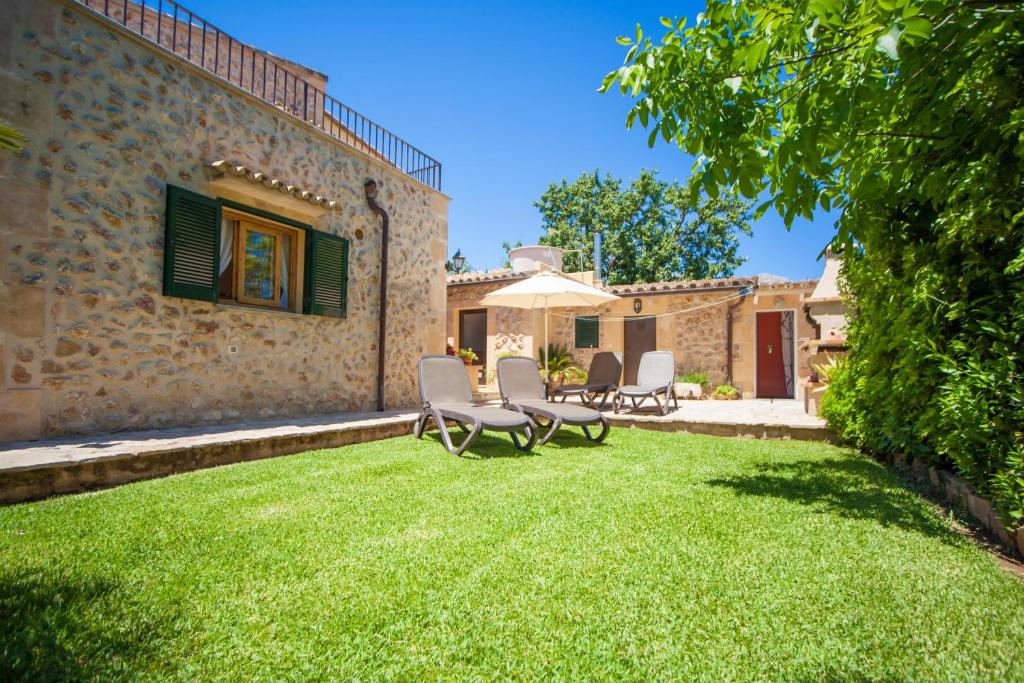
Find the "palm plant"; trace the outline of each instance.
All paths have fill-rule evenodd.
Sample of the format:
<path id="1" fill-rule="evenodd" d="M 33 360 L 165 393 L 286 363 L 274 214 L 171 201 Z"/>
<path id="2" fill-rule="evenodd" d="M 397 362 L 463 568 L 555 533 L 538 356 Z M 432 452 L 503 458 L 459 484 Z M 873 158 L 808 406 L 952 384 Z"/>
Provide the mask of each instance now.
<path id="1" fill-rule="evenodd" d="M 21 133 L 6 125 L 0 124 L 0 149 L 14 151 L 20 151 L 27 140 Z"/>
<path id="2" fill-rule="evenodd" d="M 586 372 L 576 363 L 566 345 L 550 343 L 545 351 L 543 347 L 538 350 L 540 360 L 539 364 L 542 370 L 546 365 L 548 374 L 548 382 L 561 384 L 567 381 L 582 381 L 586 379 Z"/>

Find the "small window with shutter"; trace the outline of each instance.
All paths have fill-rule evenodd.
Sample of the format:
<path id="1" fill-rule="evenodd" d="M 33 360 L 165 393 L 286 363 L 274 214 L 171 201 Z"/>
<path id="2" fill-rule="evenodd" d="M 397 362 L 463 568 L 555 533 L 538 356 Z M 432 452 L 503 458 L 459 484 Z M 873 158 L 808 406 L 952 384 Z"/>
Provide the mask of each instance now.
<path id="1" fill-rule="evenodd" d="M 575 348 L 597 348 L 599 345 L 599 318 L 595 316 L 575 317 Z"/>
<path id="2" fill-rule="evenodd" d="M 168 185 L 165 246 L 164 295 L 336 317 L 346 317 L 348 240 L 326 233 L 312 230 L 310 226 L 227 200 L 210 198 L 173 186 Z"/>

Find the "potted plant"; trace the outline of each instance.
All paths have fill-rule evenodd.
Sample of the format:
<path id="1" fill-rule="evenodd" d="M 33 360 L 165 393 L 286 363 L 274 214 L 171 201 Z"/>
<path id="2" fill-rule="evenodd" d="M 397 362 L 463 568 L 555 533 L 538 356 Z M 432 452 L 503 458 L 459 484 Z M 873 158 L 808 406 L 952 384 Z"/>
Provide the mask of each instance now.
<path id="1" fill-rule="evenodd" d="M 738 390 L 733 386 L 726 384 L 719 384 L 714 390 L 711 395 L 711 399 L 722 400 L 737 400 L 740 398 Z"/>
<path id="2" fill-rule="evenodd" d="M 546 364 L 548 375 L 546 379 L 549 391 L 567 382 L 582 382 L 586 380 L 586 372 L 575 362 L 566 346 L 557 344 L 549 344 L 546 353 L 544 348 L 539 350 L 540 359 L 539 363 L 542 373 L 545 367 L 545 356 L 547 360 Z"/>
<path id="3" fill-rule="evenodd" d="M 705 387 L 709 385 L 709 378 L 708 373 L 692 371 L 675 377 L 675 391 L 678 398 L 703 398 L 705 391 Z"/>
<path id="4" fill-rule="evenodd" d="M 463 362 L 467 372 L 472 391 L 476 393 L 479 389 L 480 379 L 480 373 L 479 366 L 475 364 L 479 359 L 478 355 L 470 348 L 458 348 L 455 355 L 459 357 Z"/>
<path id="5" fill-rule="evenodd" d="M 470 348 L 461 348 L 457 350 L 456 354 L 467 366 L 474 365 L 479 359 L 478 355 Z"/>

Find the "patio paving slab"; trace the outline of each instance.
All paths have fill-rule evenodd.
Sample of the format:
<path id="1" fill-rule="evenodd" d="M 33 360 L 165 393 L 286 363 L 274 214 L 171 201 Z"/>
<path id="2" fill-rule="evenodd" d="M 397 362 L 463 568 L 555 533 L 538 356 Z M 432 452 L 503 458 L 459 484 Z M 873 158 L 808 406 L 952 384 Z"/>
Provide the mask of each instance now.
<path id="1" fill-rule="evenodd" d="M 727 437 L 810 440 L 831 442 L 833 438 L 824 420 L 805 414 L 801 401 L 793 400 L 754 399 L 729 401 L 711 400 L 680 400 L 678 408 L 663 416 L 657 413 L 651 401 L 647 401 L 638 411 L 624 407 L 618 415 L 609 410 L 604 411 L 613 425 L 664 431 L 675 431 Z"/>
<path id="2" fill-rule="evenodd" d="M 783 426 L 818 427 L 825 427 L 826 423 L 823 419 L 804 413 L 802 402 L 792 399 L 762 399 L 725 401 L 709 399 L 705 400 L 679 400 L 679 410 L 674 410 L 665 416 L 660 416 L 649 407 L 653 404 L 649 401 L 638 411 L 632 413 L 633 418 L 648 417 L 661 421 L 685 420 L 689 421 L 742 424 L 759 424 Z M 627 403 L 618 416 L 623 417 L 631 414 Z"/>

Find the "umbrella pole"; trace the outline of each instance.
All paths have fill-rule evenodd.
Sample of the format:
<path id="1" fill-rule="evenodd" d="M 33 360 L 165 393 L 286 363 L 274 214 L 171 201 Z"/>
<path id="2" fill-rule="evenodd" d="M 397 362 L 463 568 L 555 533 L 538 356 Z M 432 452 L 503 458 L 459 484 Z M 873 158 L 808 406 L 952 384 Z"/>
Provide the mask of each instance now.
<path id="1" fill-rule="evenodd" d="M 544 370 L 545 382 L 547 386 L 550 386 L 550 379 L 548 373 L 549 352 L 548 337 L 548 309 L 547 304 L 545 301 L 544 316 Z"/>

